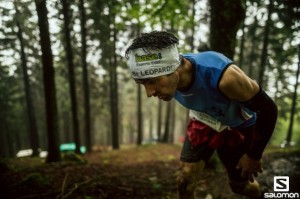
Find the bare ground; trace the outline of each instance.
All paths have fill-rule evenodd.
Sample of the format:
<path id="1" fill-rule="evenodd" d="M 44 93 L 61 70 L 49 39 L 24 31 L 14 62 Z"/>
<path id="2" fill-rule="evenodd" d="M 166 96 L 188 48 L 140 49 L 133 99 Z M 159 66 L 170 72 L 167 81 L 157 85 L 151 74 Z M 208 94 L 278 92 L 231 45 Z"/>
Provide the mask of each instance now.
<path id="1" fill-rule="evenodd" d="M 102 148 L 101 151 L 97 151 L 82 157 L 78 157 L 73 155 L 66 155 L 64 160 L 60 163 L 45 164 L 44 159 L 36 158 L 27 158 L 2 160 L 0 166 L 0 199 L 26 198 L 51 199 L 69 198 L 88 199 L 96 198 L 103 199 L 176 199 L 176 177 L 178 173 L 179 166 L 178 157 L 180 150 L 180 146 L 172 145 L 157 144 L 138 147 L 124 147 L 120 150 L 114 151 Z M 264 171 L 258 178 L 265 192 L 273 192 L 273 180 L 274 176 L 289 176 L 290 180 L 290 192 L 300 192 L 300 151 L 296 149 L 288 149 L 270 148 L 264 155 L 263 159 Z M 198 199 L 242 199 L 243 197 L 232 193 L 229 188 L 227 181 L 227 176 L 223 168 L 218 162 L 217 158 L 212 158 L 208 168 L 202 171 L 196 193 Z"/>

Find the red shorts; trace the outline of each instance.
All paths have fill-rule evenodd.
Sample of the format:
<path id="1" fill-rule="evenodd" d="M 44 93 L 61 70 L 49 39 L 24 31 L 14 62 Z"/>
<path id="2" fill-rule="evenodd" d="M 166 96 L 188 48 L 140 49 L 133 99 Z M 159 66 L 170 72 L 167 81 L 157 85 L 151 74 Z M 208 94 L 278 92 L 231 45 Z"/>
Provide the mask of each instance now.
<path id="1" fill-rule="evenodd" d="M 232 133 L 231 131 L 225 132 L 228 134 L 220 136 L 220 134 L 209 128 L 204 127 L 200 124 L 201 128 L 195 128 L 196 124 L 190 121 L 187 131 L 187 134 L 181 151 L 180 160 L 184 162 L 197 162 L 201 160 L 208 161 L 212 154 L 216 150 L 221 161 L 227 170 L 230 179 L 237 181 L 242 181 L 247 180 L 240 176 L 240 170 L 236 169 L 238 162 L 242 155 L 246 153 L 250 147 L 253 139 L 254 131 L 254 126 L 238 129 L 237 128 L 239 135 L 233 135 L 238 132 Z M 198 121 L 195 122 L 198 123 Z"/>

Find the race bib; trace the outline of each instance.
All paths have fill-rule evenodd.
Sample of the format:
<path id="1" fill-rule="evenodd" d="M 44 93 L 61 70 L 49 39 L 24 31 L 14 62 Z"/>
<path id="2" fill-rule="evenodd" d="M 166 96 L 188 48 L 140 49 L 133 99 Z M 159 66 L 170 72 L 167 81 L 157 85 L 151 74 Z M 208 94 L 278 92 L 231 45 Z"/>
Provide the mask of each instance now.
<path id="1" fill-rule="evenodd" d="M 224 130 L 229 128 L 229 126 L 227 125 L 222 124 L 221 122 L 207 114 L 203 112 L 193 111 L 195 110 L 190 110 L 189 113 L 189 117 L 201 122 L 206 125 L 218 132 L 220 132 Z"/>

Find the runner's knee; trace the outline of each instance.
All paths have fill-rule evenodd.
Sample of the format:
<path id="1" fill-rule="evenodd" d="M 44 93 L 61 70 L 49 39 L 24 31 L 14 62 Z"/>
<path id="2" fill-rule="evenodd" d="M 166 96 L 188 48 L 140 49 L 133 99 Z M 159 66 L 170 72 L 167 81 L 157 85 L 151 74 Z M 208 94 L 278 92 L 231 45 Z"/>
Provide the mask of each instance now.
<path id="1" fill-rule="evenodd" d="M 181 162 L 181 170 L 179 175 L 177 178 L 177 182 L 179 190 L 184 191 L 193 192 L 200 174 L 200 172 L 204 167 L 205 164 L 204 161 L 198 161 L 200 162 L 192 163 Z"/>
<path id="2" fill-rule="evenodd" d="M 199 171 L 200 171 L 204 168 L 205 162 L 201 160 L 201 161 L 193 163 L 181 162 L 181 170 L 184 176 L 188 177 L 197 175 L 198 173 L 199 175 Z"/>

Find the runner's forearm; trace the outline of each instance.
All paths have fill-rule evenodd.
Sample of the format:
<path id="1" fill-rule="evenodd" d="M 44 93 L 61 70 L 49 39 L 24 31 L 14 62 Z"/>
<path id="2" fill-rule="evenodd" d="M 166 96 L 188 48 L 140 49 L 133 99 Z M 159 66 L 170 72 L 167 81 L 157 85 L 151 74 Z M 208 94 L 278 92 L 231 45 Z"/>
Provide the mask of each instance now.
<path id="1" fill-rule="evenodd" d="M 252 146 L 247 153 L 251 158 L 256 159 L 260 159 L 265 148 L 272 135 L 276 123 L 277 117 L 277 107 L 273 100 L 261 89 L 260 90 L 253 98 L 248 101 L 244 102 L 242 102 L 242 105 L 251 110 L 257 113 L 256 132 L 255 132 L 258 136 L 253 141 Z"/>

